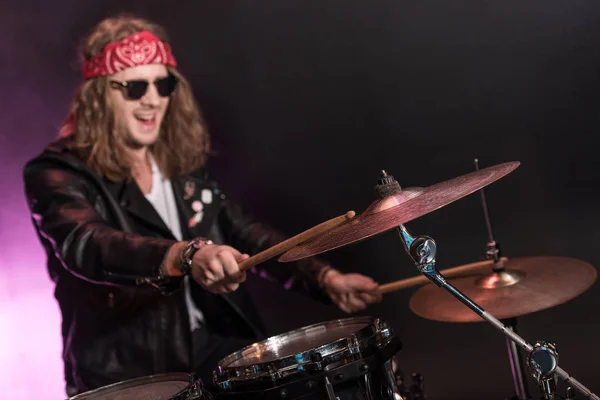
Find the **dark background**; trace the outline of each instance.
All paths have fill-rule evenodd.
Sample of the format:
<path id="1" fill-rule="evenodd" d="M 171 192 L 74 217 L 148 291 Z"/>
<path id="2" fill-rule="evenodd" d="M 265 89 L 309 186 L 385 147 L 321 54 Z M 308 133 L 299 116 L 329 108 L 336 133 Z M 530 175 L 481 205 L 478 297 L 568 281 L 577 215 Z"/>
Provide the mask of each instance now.
<path id="1" fill-rule="evenodd" d="M 597 143 L 600 48 L 600 3 L 592 0 L 497 1 L 385 0 L 368 2 L 355 0 L 303 1 L 296 0 L 212 1 L 74 1 L 34 2 L 9 0 L 0 5 L 0 58 L 3 86 L 0 96 L 0 155 L 4 165 L 0 182 L 5 204 L 0 220 L 4 259 L 19 259 L 6 243 L 28 241 L 31 251 L 41 251 L 27 218 L 20 173 L 23 164 L 55 136 L 81 78 L 75 50 L 78 39 L 102 18 L 124 10 L 150 18 L 167 27 L 181 71 L 191 80 L 220 155 L 210 161 L 212 173 L 229 195 L 244 203 L 249 211 L 292 235 L 349 210 L 361 212 L 375 199 L 373 188 L 380 169 L 387 169 L 405 186 L 426 186 L 473 171 L 473 158 L 478 157 L 482 167 L 513 160 L 522 162 L 516 171 L 485 189 L 496 235 L 507 257 L 557 255 L 578 258 L 600 266 L 596 247 L 600 234 Z M 504 399 L 514 393 L 503 335 L 484 324 L 452 324 L 427 321 L 411 313 L 408 304 L 412 289 L 386 295 L 382 303 L 364 312 L 389 321 L 404 344 L 401 368 L 424 373 L 427 394 L 433 399 Z M 600 295 L 597 285 L 564 305 L 519 318 L 520 333 L 527 341 L 552 340 L 558 344 L 561 366 L 594 391 L 600 392 L 598 339 L 600 327 L 597 311 Z M 438 243 L 438 265 L 443 268 L 482 260 L 487 239 L 479 196 L 473 195 L 407 224 L 413 232 L 432 236 Z M 393 230 L 372 239 L 322 255 L 340 269 L 365 273 L 384 283 L 418 274 Z M 251 281 L 250 286 L 273 334 L 341 316 L 339 312 L 261 281 Z M 30 268 L 45 273 L 39 264 Z"/>

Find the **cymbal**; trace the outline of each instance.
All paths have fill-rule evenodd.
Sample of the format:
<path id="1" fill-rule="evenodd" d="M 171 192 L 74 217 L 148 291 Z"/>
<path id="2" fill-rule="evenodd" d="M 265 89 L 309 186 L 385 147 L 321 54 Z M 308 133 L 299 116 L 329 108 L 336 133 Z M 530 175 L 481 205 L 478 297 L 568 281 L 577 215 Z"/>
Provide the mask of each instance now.
<path id="1" fill-rule="evenodd" d="M 500 164 L 463 175 L 425 188 L 415 187 L 403 189 L 396 193 L 385 197 L 372 203 L 362 214 L 355 217 L 343 224 L 315 238 L 298 245 L 285 253 L 279 258 L 279 262 L 289 262 L 309 257 L 362 240 L 391 229 L 431 212 L 472 193 L 486 186 L 503 177 L 518 167 L 520 163 L 516 161 Z"/>
<path id="2" fill-rule="evenodd" d="M 561 257 L 540 256 L 510 259 L 504 264 L 504 270 L 499 272 L 481 273 L 460 279 L 448 280 L 451 284 L 485 310 L 498 319 L 513 318 L 553 307 L 566 302 L 586 291 L 597 279 L 597 270 L 589 263 L 576 259 Z M 411 297 L 409 305 L 412 311 L 423 318 L 445 322 L 480 322 L 484 320 L 444 289 L 430 283 L 415 292 Z"/>

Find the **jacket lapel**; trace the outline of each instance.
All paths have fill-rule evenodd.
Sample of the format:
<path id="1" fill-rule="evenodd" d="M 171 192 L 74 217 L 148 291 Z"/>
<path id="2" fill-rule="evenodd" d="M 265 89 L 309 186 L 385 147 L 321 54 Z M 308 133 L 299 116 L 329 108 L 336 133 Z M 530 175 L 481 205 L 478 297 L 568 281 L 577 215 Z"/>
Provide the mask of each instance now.
<path id="1" fill-rule="evenodd" d="M 189 175 L 172 179 L 172 185 L 179 212 L 182 229 L 187 231 L 188 237 L 207 236 L 218 215 L 221 204 L 221 200 L 219 196 L 219 191 L 214 183 Z"/>
<path id="2" fill-rule="evenodd" d="M 119 182 L 115 182 L 105 179 L 106 186 L 122 208 L 132 217 L 158 233 L 163 237 L 171 239 L 175 238 L 160 216 L 149 201 L 145 197 L 134 180 Z"/>

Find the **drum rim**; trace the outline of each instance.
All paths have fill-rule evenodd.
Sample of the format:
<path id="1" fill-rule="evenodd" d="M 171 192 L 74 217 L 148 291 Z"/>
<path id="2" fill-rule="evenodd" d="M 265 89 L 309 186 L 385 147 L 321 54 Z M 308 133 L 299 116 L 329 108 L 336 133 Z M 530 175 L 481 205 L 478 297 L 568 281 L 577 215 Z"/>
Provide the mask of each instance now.
<path id="1" fill-rule="evenodd" d="M 174 396 L 187 390 L 194 382 L 193 375 L 181 372 L 183 373 L 166 373 L 156 374 L 134 378 L 100 387 L 92 390 L 81 393 L 67 399 L 70 400 L 78 400 L 85 399 L 84 395 L 87 396 L 93 396 L 101 394 L 106 391 L 108 394 L 112 389 L 119 388 L 126 388 L 135 387 L 137 383 L 156 383 L 172 381 L 184 381 L 188 382 L 188 387 L 177 393 L 174 393 Z"/>
<path id="2" fill-rule="evenodd" d="M 328 324 L 335 324 L 342 325 L 346 322 L 358 322 L 365 321 L 366 323 L 365 327 L 371 325 L 377 319 L 370 317 L 351 317 L 345 318 L 324 321 L 305 326 L 273 336 L 245 347 L 223 358 L 217 363 L 217 367 L 224 368 L 236 368 L 238 367 L 229 367 L 230 364 L 240 359 L 240 357 L 245 351 L 250 349 L 257 345 L 284 338 L 317 327 Z M 256 363 L 260 365 L 265 363 Z M 227 363 L 227 366 L 222 364 Z"/>
<path id="3" fill-rule="evenodd" d="M 348 349 L 347 342 L 352 341 L 357 346 L 363 342 L 374 339 L 379 342 L 379 336 L 384 339 L 394 336 L 392 330 L 387 323 L 378 318 L 367 316 L 358 316 L 325 321 L 309 325 L 273 336 L 245 347 L 229 355 L 218 362 L 213 374 L 213 382 L 219 386 L 227 387 L 235 381 L 251 380 L 266 374 L 282 374 L 295 373 L 299 365 L 298 359 L 306 359 L 311 353 L 331 349 L 323 359 L 340 355 L 344 357 L 356 352 L 352 349 Z M 347 335 L 307 350 L 285 356 L 275 360 L 254 363 L 248 365 L 228 366 L 243 357 L 243 352 L 257 345 L 294 335 L 310 329 L 325 325 L 341 325 L 345 323 L 351 324 L 364 323 L 364 326 Z"/>

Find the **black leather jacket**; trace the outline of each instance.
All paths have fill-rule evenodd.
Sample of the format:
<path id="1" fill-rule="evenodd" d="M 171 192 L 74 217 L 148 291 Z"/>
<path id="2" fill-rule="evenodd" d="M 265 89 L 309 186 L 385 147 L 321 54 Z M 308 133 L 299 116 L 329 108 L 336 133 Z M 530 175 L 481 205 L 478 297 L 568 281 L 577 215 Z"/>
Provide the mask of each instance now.
<path id="1" fill-rule="evenodd" d="M 180 278 L 159 279 L 158 269 L 168 249 L 176 240 L 134 182 L 116 182 L 100 178 L 85 166 L 67 147 L 62 140 L 52 144 L 39 156 L 29 162 L 24 169 L 26 194 L 34 225 L 47 254 L 49 274 L 56 285 L 55 292 L 62 314 L 63 354 L 67 386 L 81 392 L 136 377 L 167 372 L 190 372 L 192 363 L 189 319 Z M 215 183 L 207 180 L 204 171 L 199 170 L 189 175 L 173 178 L 172 182 L 184 238 L 204 236 L 220 244 L 227 244 L 253 255 L 285 239 L 283 235 L 246 215 L 221 192 Z M 200 307 L 210 330 L 218 334 L 260 339 L 266 334 L 258 314 L 242 283 L 237 291 L 224 295 L 212 295 L 192 282 L 191 293 Z M 295 267 L 268 262 L 256 268 L 259 272 L 293 290 L 307 291 L 322 301 L 328 301 L 316 284 L 316 275 L 325 263 L 312 259 L 299 262 Z M 207 190 L 212 202 L 205 202 L 203 219 L 194 226 L 192 202 L 206 200 Z"/>

